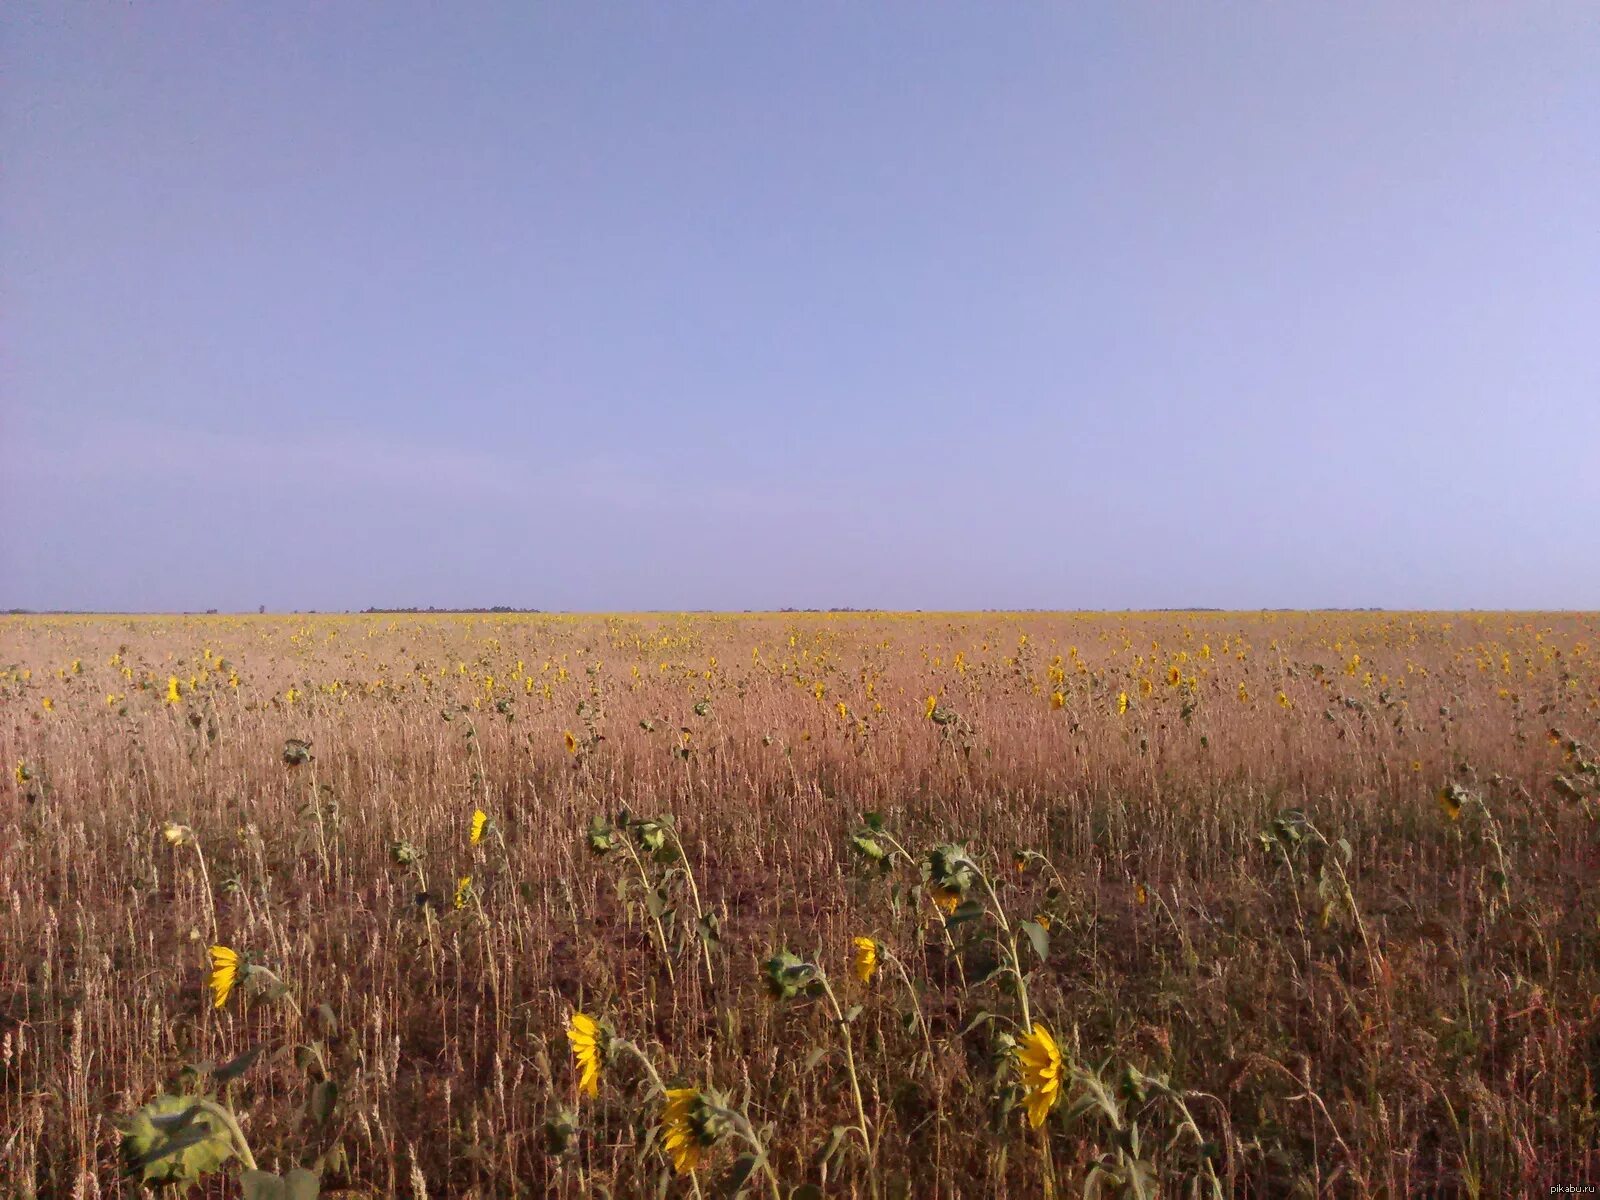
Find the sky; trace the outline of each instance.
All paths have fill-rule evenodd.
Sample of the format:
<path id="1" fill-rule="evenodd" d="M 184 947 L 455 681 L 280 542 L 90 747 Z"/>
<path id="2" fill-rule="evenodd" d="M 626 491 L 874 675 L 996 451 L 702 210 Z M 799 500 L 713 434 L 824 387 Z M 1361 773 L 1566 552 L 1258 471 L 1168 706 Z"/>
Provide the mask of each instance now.
<path id="1" fill-rule="evenodd" d="M 938 609 L 1215 607 L 1600 608 L 1600 17 L 1592 4 L 1082 4 L 34 4 L 0 8 L 0 609 L 228 610 L 504 605 L 557 611 L 835 606 Z"/>

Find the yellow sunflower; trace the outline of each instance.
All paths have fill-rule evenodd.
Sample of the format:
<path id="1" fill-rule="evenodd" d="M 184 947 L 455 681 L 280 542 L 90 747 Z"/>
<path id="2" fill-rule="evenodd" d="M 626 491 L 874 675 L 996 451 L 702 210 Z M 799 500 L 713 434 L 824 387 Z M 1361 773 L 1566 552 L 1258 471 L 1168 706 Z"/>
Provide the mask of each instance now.
<path id="1" fill-rule="evenodd" d="M 209 979 L 209 986 L 214 996 L 214 1008 L 221 1009 L 225 1004 L 240 974 L 241 966 L 237 952 L 225 946 L 213 945 L 209 951 L 212 967 Z"/>
<path id="2" fill-rule="evenodd" d="M 486 813 L 480 809 L 476 809 L 472 815 L 470 827 L 470 843 L 475 846 L 481 842 L 488 819 Z"/>
<path id="3" fill-rule="evenodd" d="M 1030 1127 L 1036 1129 L 1041 1127 L 1051 1109 L 1058 1103 L 1061 1093 L 1063 1065 L 1059 1047 L 1049 1032 L 1042 1024 L 1034 1023 L 1031 1032 L 1021 1038 L 1015 1052 L 1024 1087 L 1024 1102 Z"/>
<path id="4" fill-rule="evenodd" d="M 662 1114 L 663 1143 L 673 1162 L 674 1170 L 680 1175 L 689 1173 L 697 1168 L 704 1148 L 714 1140 L 706 1122 L 705 1105 L 699 1088 L 666 1089 L 666 1099 Z"/>
<path id="5" fill-rule="evenodd" d="M 582 1093 L 592 1097 L 597 1096 L 600 1074 L 605 1061 L 608 1035 L 605 1029 L 595 1020 L 582 1012 L 574 1011 L 568 1022 L 567 1037 L 580 1072 L 579 1088 Z"/>
<path id="6" fill-rule="evenodd" d="M 857 936 L 852 939 L 854 950 L 853 970 L 858 981 L 864 984 L 870 983 L 878 967 L 879 961 L 879 945 L 873 938 Z"/>

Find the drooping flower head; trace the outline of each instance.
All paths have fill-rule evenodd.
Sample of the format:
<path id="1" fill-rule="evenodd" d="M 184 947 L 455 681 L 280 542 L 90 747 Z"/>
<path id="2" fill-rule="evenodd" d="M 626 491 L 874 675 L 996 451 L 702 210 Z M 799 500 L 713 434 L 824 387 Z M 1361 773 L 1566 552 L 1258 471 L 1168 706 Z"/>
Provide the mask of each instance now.
<path id="1" fill-rule="evenodd" d="M 919 864 L 922 879 L 932 897 L 947 914 L 954 912 L 978 878 L 977 867 L 963 846 L 946 844 L 935 847 L 924 855 Z"/>
<path id="2" fill-rule="evenodd" d="M 853 967 L 854 973 L 859 982 L 869 985 L 879 966 L 879 944 L 871 937 L 857 936 L 852 939 L 854 951 Z"/>
<path id="3" fill-rule="evenodd" d="M 459 910 L 465 908 L 469 901 L 473 898 L 472 877 L 468 875 L 458 879 L 453 899 L 453 907 Z"/>
<path id="4" fill-rule="evenodd" d="M 663 1145 L 673 1161 L 674 1170 L 681 1176 L 697 1169 L 704 1150 L 715 1144 L 722 1134 L 725 1120 L 715 1105 L 701 1089 L 690 1087 L 667 1089 L 662 1113 Z"/>
<path id="5" fill-rule="evenodd" d="M 1050 1111 L 1060 1100 L 1063 1071 L 1062 1057 L 1057 1043 L 1042 1024 L 1034 1023 L 1031 1031 L 1019 1040 L 1015 1053 L 1024 1088 L 1024 1103 L 1030 1128 L 1041 1128 Z"/>
<path id="6" fill-rule="evenodd" d="M 1437 794 L 1437 800 L 1444 815 L 1451 821 L 1459 820 L 1462 810 L 1463 802 L 1467 795 L 1466 790 L 1459 785 L 1453 782 L 1444 786 Z"/>
<path id="7" fill-rule="evenodd" d="M 609 1058 L 610 1032 L 595 1019 L 579 1011 L 574 1011 L 568 1021 L 566 1034 L 579 1070 L 579 1090 L 590 1097 L 597 1097 L 600 1075 Z"/>
<path id="8" fill-rule="evenodd" d="M 222 1009 L 241 974 L 242 966 L 238 953 L 224 945 L 213 945 L 209 952 L 212 967 L 209 978 L 209 986 L 214 996 L 214 1008 Z"/>

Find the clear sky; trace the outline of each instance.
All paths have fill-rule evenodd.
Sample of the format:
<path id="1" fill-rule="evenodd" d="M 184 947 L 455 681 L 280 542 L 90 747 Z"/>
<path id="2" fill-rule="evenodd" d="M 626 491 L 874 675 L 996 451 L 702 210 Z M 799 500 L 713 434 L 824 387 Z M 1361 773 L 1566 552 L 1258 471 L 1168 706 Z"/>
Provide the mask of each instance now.
<path id="1" fill-rule="evenodd" d="M 1366 606 L 1600 608 L 1600 10 L 1585 4 L 528 4 L 274 3 L 265 5 L 6 3 L 0 33 L 0 608 L 268 609 L 500 604 L 541 608 Z"/>

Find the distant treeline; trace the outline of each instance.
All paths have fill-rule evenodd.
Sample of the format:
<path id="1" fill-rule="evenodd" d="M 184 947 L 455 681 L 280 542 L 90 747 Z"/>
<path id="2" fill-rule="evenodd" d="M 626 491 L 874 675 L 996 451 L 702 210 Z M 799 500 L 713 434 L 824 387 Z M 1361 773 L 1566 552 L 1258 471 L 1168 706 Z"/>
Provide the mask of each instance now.
<path id="1" fill-rule="evenodd" d="M 398 607 L 392 608 L 370 607 L 361 611 L 365 614 L 478 614 L 538 613 L 543 610 L 497 605 L 489 607 Z"/>

